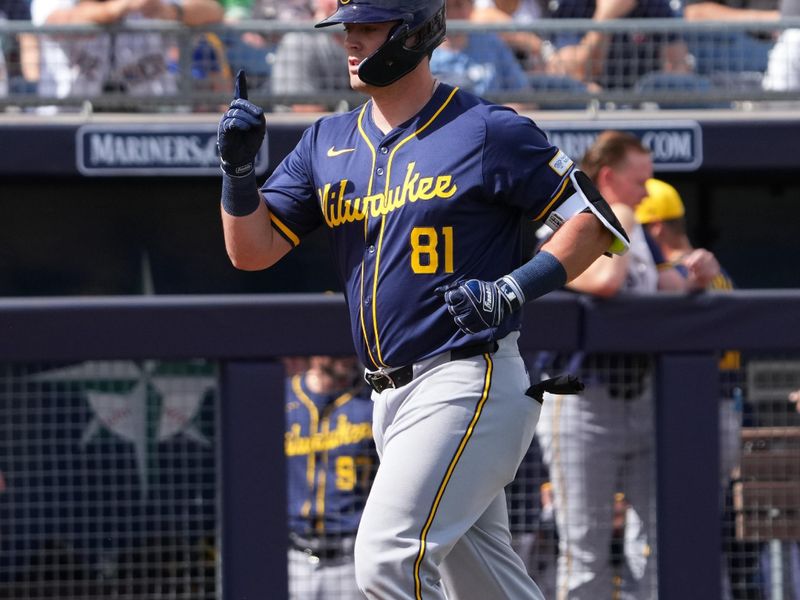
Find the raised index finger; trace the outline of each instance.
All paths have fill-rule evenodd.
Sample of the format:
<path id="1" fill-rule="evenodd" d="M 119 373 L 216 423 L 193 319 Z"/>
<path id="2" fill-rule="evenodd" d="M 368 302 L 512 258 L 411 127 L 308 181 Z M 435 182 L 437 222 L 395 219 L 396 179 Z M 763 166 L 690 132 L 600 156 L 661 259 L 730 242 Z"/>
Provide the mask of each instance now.
<path id="1" fill-rule="evenodd" d="M 236 78 L 234 92 L 234 99 L 248 99 L 248 94 L 246 77 L 244 69 L 238 71 Z"/>

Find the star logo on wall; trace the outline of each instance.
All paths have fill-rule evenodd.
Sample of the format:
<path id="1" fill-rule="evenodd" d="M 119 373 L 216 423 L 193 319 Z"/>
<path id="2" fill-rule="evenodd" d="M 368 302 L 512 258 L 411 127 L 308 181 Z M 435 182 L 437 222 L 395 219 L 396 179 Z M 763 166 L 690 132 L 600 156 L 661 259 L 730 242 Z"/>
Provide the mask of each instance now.
<path id="1" fill-rule="evenodd" d="M 55 383 L 76 383 L 80 385 L 93 414 L 81 437 L 81 446 L 85 448 L 104 431 L 132 445 L 135 456 L 142 499 L 148 496 L 150 476 L 149 466 L 153 464 L 159 444 L 181 435 L 202 446 L 210 446 L 211 442 L 196 425 L 196 418 L 208 391 L 215 388 L 217 381 L 209 366 L 195 367 L 178 372 L 174 364 L 170 365 L 156 361 L 88 361 L 77 365 L 51 370 L 31 376 L 31 380 Z"/>

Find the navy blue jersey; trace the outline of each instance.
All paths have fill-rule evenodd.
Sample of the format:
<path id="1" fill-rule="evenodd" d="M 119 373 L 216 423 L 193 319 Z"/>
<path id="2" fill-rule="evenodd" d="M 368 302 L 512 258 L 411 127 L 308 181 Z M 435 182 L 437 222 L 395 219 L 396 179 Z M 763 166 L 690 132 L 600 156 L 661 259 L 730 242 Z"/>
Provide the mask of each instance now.
<path id="1" fill-rule="evenodd" d="M 351 112 L 323 117 L 310 127 L 262 188 L 276 230 L 295 246 L 308 234 L 320 226 L 327 227 L 350 313 L 354 343 L 361 362 L 369 368 L 399 367 L 456 347 L 502 338 L 521 324 L 521 313 L 514 314 L 498 327 L 471 336 L 460 332 L 434 288 L 463 279 L 496 280 L 522 263 L 522 227 L 525 219 L 539 220 L 562 199 L 574 162 L 550 143 L 534 121 L 443 83 L 419 114 L 384 136 L 371 119 L 371 101 Z"/>
<path id="2" fill-rule="evenodd" d="M 286 379 L 286 418 L 285 451 L 287 459 L 288 485 L 288 510 L 290 531 L 305 537 L 332 534 L 355 535 L 377 462 L 372 436 L 372 400 L 359 395 L 359 390 L 333 394 L 314 394 L 306 387 L 304 373 Z"/>

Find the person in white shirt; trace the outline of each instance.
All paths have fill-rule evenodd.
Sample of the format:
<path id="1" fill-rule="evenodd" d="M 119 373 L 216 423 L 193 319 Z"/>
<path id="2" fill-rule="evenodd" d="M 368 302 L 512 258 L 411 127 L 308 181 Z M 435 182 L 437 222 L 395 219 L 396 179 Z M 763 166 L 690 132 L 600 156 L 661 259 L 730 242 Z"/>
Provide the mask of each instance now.
<path id="1" fill-rule="evenodd" d="M 782 31 L 770 52 L 768 64 L 762 84 L 764 89 L 776 91 L 796 90 L 800 88 L 800 29 L 795 28 Z M 800 17 L 800 0 L 781 0 L 780 11 L 781 17 Z"/>

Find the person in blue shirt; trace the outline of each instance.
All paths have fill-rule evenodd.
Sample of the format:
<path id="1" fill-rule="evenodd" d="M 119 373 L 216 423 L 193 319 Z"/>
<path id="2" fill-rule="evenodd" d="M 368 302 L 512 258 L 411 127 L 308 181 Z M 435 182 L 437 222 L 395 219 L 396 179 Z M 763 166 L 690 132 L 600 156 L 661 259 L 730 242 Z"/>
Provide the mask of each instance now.
<path id="1" fill-rule="evenodd" d="M 353 550 L 356 533 L 377 462 L 372 433 L 372 404 L 361 376 L 361 367 L 355 357 L 311 356 L 308 369 L 287 378 L 285 394 L 286 412 L 285 453 L 287 458 L 289 539 L 288 560 L 290 599 L 295 600 L 349 600 L 361 597 L 356 585 Z"/>
<path id="2" fill-rule="evenodd" d="M 492 33 L 474 33 L 450 34 L 445 40 L 433 53 L 430 64 L 431 70 L 434 75 L 447 83 L 464 88 L 476 94 L 483 95 L 493 92 L 524 90 L 528 85 L 526 75 L 521 65 L 511 50 L 500 37 Z M 473 10 L 473 0 L 447 0 L 446 7 L 448 18 L 455 20 L 470 20 Z"/>

